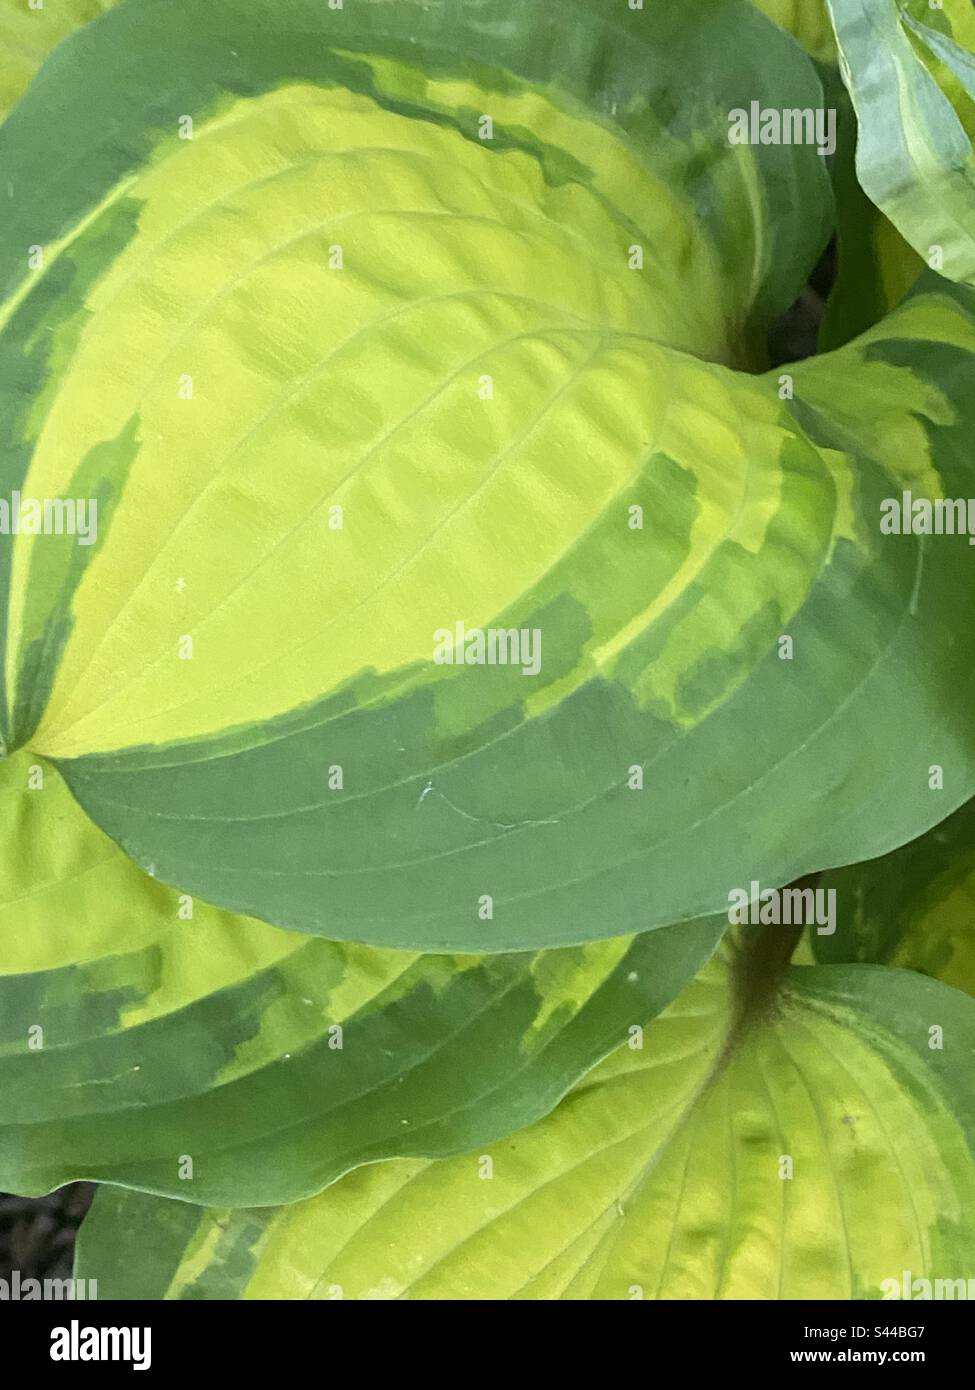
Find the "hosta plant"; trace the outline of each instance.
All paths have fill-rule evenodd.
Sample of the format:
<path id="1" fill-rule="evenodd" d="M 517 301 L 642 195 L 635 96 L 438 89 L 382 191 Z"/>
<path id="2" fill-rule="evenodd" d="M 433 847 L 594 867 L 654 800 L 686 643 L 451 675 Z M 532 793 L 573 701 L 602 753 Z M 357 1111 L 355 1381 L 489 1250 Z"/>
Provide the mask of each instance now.
<path id="1" fill-rule="evenodd" d="M 715 1299 L 884 1298 L 891 1279 L 975 1280 L 975 874 L 972 584 L 975 573 L 975 62 L 970 7 L 917 0 L 565 0 L 133 0 L 97 5 L 0 0 L 0 204 L 0 1188 L 34 1197 L 78 1178 L 103 1183 L 78 1244 L 78 1274 L 119 1298 Z M 782 363 L 768 345 L 829 247 L 838 267 L 817 354 Z"/>

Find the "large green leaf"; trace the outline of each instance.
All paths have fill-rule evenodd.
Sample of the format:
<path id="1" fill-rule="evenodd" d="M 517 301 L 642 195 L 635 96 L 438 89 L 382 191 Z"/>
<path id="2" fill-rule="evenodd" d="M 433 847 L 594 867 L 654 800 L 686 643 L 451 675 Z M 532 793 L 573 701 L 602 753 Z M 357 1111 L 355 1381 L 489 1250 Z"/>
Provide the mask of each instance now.
<path id="1" fill-rule="evenodd" d="M 439 1162 L 395 1161 L 358 1169 L 311 1201 L 276 1210 L 208 1211 L 104 1189 L 82 1230 L 78 1274 L 97 1279 L 101 1298 L 579 1299 L 874 1298 L 902 1289 L 905 1269 L 916 1279 L 968 1278 L 975 1224 L 975 1000 L 919 975 L 868 966 L 795 968 L 780 983 L 769 967 L 784 929 L 774 928 L 738 955 L 730 944 L 647 1032 L 642 1050 L 625 1046 L 582 1081 L 550 1117 L 497 1145 Z M 943 1049 L 929 1047 L 934 1025 L 943 1030 Z"/>
<path id="2" fill-rule="evenodd" d="M 914 969 L 975 995 L 975 801 L 971 801 L 931 832 L 888 856 L 822 876 L 822 887 L 834 890 L 843 909 L 842 928 L 832 935 L 811 937 L 814 953 L 822 961 L 867 961 Z"/>
<path id="3" fill-rule="evenodd" d="M 84 808 L 135 860 L 181 890 L 287 928 L 387 946 L 481 953 L 569 944 L 723 911 L 730 888 L 879 854 L 921 832 L 975 791 L 969 640 L 953 632 L 966 595 L 968 551 L 879 535 L 878 502 L 903 484 L 967 496 L 975 332 L 968 304 L 929 299 L 889 332 L 925 340 L 884 369 L 858 351 L 824 362 L 808 388 L 865 400 L 858 438 L 840 444 L 804 397 L 800 414 L 773 378 L 749 377 L 769 315 L 789 302 L 821 248 L 828 224 L 828 181 L 811 146 L 729 144 L 728 111 L 736 106 L 816 107 L 823 99 L 812 67 L 791 40 L 738 0 L 616 8 L 575 0 L 571 30 L 547 0 L 486 6 L 370 0 L 334 12 L 316 0 L 233 0 L 130 0 L 57 52 L 0 132 L 0 158 L 19 193 L 0 247 L 0 464 L 7 485 L 35 497 L 99 495 L 98 544 L 23 534 L 4 550 L 6 740 L 53 758 Z M 459 623 L 539 633 L 541 666 L 435 664 L 434 633 Z M 951 754 L 953 777 L 940 801 L 927 793 L 926 766 Z M 924 713 L 915 765 L 885 752 Z M 925 378 L 931 341 L 942 344 L 944 384 Z M 941 665 L 966 672 L 959 686 L 927 679 Z M 59 164 L 41 181 L 32 172 L 53 148 Z M 29 268 L 28 245 L 44 246 L 43 267 Z"/>
<path id="4" fill-rule="evenodd" d="M 102 1179 L 202 1202 L 280 1202 L 311 1194 L 356 1164 L 393 1155 L 451 1153 L 502 1135 L 548 1112 L 573 1082 L 627 1037 L 627 1029 L 669 1002 L 711 952 L 727 921 L 717 920 L 547 953 L 477 957 L 423 956 L 310 939 L 225 913 L 167 889 L 142 872 L 81 813 L 54 769 L 21 752 L 0 764 L 0 1189 L 36 1194 L 76 1178 Z"/>
<path id="5" fill-rule="evenodd" d="M 124 5 L 56 54 L 2 132 L 0 157 L 18 196 L 2 241 L 4 482 L 30 496 L 99 495 L 99 544 L 86 548 L 23 535 L 6 551 L 6 741 L 52 756 L 98 823 L 169 883 L 286 926 L 384 943 L 493 950 L 576 940 L 646 926 L 649 877 L 636 862 L 672 814 L 686 839 L 736 773 L 705 786 L 680 745 L 763 656 L 780 604 L 791 606 L 829 539 L 821 528 L 781 581 L 759 554 L 782 493 L 833 492 L 833 477 L 795 441 L 766 392 L 712 365 L 756 352 L 754 328 L 787 301 L 826 234 L 826 182 L 810 148 L 730 147 L 725 111 L 755 93 L 816 104 L 813 70 L 756 14 L 733 0 L 639 12 L 577 2 L 571 40 L 550 6 L 362 3 L 341 12 L 304 0 L 292 4 L 144 2 Z M 433 631 L 456 621 L 543 629 L 543 673 L 433 665 Z M 736 568 L 744 568 L 737 611 L 713 611 Z M 654 790 L 632 791 L 630 768 L 653 763 Z M 34 178 L 40 149 L 59 152 L 50 178 Z M 345 268 L 328 269 L 333 236 L 344 238 Z M 341 501 L 345 528 L 330 531 L 327 504 Z M 477 138 L 482 112 L 497 124 L 493 141 Z M 642 533 L 626 524 L 635 504 L 648 512 Z M 495 400 L 478 399 L 482 375 L 495 377 Z M 632 244 L 647 252 L 642 273 L 627 265 Z M 44 267 L 29 270 L 28 246 L 44 246 Z M 183 115 L 195 118 L 192 141 L 177 138 Z M 747 475 L 752 451 L 763 459 L 764 479 Z M 178 398 L 180 377 L 193 376 L 193 400 Z M 178 659 L 182 636 L 193 636 L 193 660 Z M 652 902 L 653 925 L 673 904 Z"/>
<path id="6" fill-rule="evenodd" d="M 841 69 L 856 108 L 859 125 L 856 164 L 862 186 L 928 265 L 955 280 L 975 284 L 975 155 L 971 139 L 975 133 L 975 20 L 969 0 L 951 0 L 947 8 L 936 12 L 921 0 L 829 0 L 839 45 Z"/>

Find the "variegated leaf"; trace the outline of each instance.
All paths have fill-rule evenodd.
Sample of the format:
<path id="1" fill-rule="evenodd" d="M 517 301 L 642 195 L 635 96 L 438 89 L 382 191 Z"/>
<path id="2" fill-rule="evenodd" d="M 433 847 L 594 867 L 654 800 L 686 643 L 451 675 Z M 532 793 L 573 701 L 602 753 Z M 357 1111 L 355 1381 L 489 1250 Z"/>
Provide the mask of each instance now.
<path id="1" fill-rule="evenodd" d="M 82 1230 L 78 1274 L 98 1281 L 99 1296 L 124 1298 L 455 1299 L 831 1299 L 901 1297 L 907 1270 L 911 1298 L 915 1281 L 961 1281 L 961 1298 L 970 1286 L 975 1203 L 975 1000 L 912 973 L 871 966 L 801 967 L 776 978 L 783 928 L 774 926 L 742 951 L 730 943 L 647 1032 L 642 1049 L 625 1046 L 584 1079 L 550 1117 L 497 1145 L 440 1162 L 396 1161 L 359 1169 L 309 1202 L 278 1209 L 208 1211 L 104 1189 Z M 932 1028 L 941 1029 L 942 1047 L 932 1047 Z"/>

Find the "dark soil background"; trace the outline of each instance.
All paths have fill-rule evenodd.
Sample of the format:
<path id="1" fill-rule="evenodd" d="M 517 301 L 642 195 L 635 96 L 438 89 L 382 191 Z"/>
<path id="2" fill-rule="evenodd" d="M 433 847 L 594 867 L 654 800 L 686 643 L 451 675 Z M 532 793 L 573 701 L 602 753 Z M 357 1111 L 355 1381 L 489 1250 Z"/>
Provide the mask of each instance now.
<path id="1" fill-rule="evenodd" d="M 22 1278 L 65 1278 L 71 1275 L 76 1232 L 93 1198 L 96 1185 L 89 1183 L 75 1183 L 62 1188 L 47 1197 L 31 1199 L 0 1195 L 0 1277 L 8 1278 L 13 1270 L 19 1270 Z"/>
<path id="2" fill-rule="evenodd" d="M 837 271 L 837 244 L 834 236 L 827 247 L 799 297 L 791 307 L 775 321 L 769 333 L 768 346 L 769 361 L 772 367 L 800 360 L 815 354 L 819 329 L 823 318 L 826 301 L 835 282 Z"/>

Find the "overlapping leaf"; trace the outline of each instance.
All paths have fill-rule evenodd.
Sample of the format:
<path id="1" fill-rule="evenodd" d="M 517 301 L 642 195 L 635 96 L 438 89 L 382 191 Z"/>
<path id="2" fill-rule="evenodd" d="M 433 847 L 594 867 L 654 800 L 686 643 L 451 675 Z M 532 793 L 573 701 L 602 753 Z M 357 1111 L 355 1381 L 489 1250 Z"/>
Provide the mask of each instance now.
<path id="1" fill-rule="evenodd" d="M 965 657 L 943 622 L 905 623 L 905 614 L 959 601 L 962 560 L 949 548 L 919 571 L 919 545 L 881 545 L 874 505 L 906 476 L 924 489 L 971 488 L 960 442 L 967 437 L 974 336 L 960 308 L 947 316 L 948 385 L 921 383 L 922 362 L 888 373 L 896 427 L 865 416 L 868 457 L 842 457 L 774 387 L 729 369 L 822 242 L 823 175 L 811 148 L 729 145 L 726 112 L 755 82 L 750 37 L 761 35 L 768 100 L 816 104 L 817 83 L 796 49 L 744 4 L 708 4 L 690 25 L 669 5 L 580 26 L 569 60 L 551 15 L 531 5 L 491 32 L 495 60 L 562 84 L 544 94 L 482 64 L 488 32 L 459 6 L 358 5 L 356 16 L 297 3 L 278 44 L 267 44 L 257 5 L 142 2 L 116 12 L 72 43 L 78 102 L 111 43 L 134 55 L 81 123 L 45 107 L 45 76 L 4 127 L 0 147 L 19 198 L 3 247 L 11 285 L 2 337 L 6 481 L 31 496 L 95 495 L 101 520 L 95 545 L 22 534 L 5 550 L 7 737 L 54 758 L 85 808 L 134 858 L 176 887 L 289 928 L 416 949 L 487 951 L 569 943 L 721 911 L 730 887 L 757 877 L 769 883 L 887 849 L 931 825 L 935 810 L 911 767 L 863 761 L 917 714 L 902 673 Z M 433 637 L 459 623 L 532 636 L 539 663 L 435 665 Z M 952 726 L 956 758 L 946 811 L 975 789 L 975 766 L 958 694 L 946 685 L 930 709 L 933 744 Z M 36 140 L 66 151 L 65 175 L 38 190 L 26 175 Z M 146 54 L 165 66 L 169 136 L 138 62 Z M 915 456 L 873 447 L 895 428 L 911 434 Z M 829 395 L 858 357 L 822 365 Z M 99 129 L 128 132 L 96 160 Z M 711 56 L 720 37 L 735 57 L 715 73 Z M 693 70 L 692 103 L 671 100 Z M 783 210 L 799 184 L 804 212 Z M 783 661 L 783 633 L 800 655 Z"/>
<path id="2" fill-rule="evenodd" d="M 21 534 L 11 549 L 5 645 L 7 739 L 54 758 L 90 814 L 137 859 L 175 886 L 290 928 L 407 947 L 490 950 L 572 942 L 716 910 L 747 869 L 779 882 L 800 870 L 793 847 L 756 855 L 737 832 L 743 816 L 780 824 L 795 794 L 776 762 L 826 721 L 839 773 L 853 750 L 849 729 L 782 675 L 773 643 L 835 565 L 837 478 L 774 395 L 721 365 L 748 361 L 756 328 L 789 299 L 826 234 L 825 177 L 809 147 L 729 145 L 726 112 L 761 89 L 770 102 L 817 104 L 817 81 L 794 47 L 743 3 L 618 13 L 580 3 L 572 47 L 547 6 L 502 7 L 488 20 L 454 4 L 392 6 L 377 0 L 340 12 L 297 0 L 282 27 L 277 5 L 143 1 L 78 35 L 58 104 L 45 102 L 45 74 L 3 128 L 0 157 L 18 196 L 3 244 L 4 480 L 27 496 L 97 496 L 98 542 L 86 548 Z M 433 634 L 458 622 L 540 634 L 541 668 L 434 665 Z M 30 174 L 40 144 L 64 161 L 40 186 Z M 783 723 L 770 744 L 752 730 L 783 699 Z M 129 57 L 97 83 L 113 47 Z"/>
<path id="3" fill-rule="evenodd" d="M 843 930 L 829 937 L 819 936 L 813 942 L 815 953 L 821 961 L 867 961 L 914 969 L 975 995 L 975 802 L 970 802 L 928 834 L 882 858 L 822 876 L 822 888 L 835 891 L 844 911 Z"/>
<path id="4" fill-rule="evenodd" d="M 311 1194 L 354 1165 L 389 1155 L 450 1153 L 506 1133 L 546 1113 L 574 1081 L 626 1037 L 628 1028 L 670 1001 L 713 949 L 725 922 L 703 922 L 637 937 L 525 956 L 446 957 L 382 951 L 286 933 L 179 896 L 139 871 L 78 809 L 54 769 L 20 752 L 0 765 L 0 1188 L 36 1194 L 78 1177 L 118 1182 L 199 1201 L 277 1202 Z"/>
<path id="5" fill-rule="evenodd" d="M 782 302 L 821 240 L 822 172 L 806 147 L 729 145 L 721 107 L 751 90 L 751 31 L 761 35 L 769 100 L 818 101 L 814 77 L 791 45 L 744 5 L 711 3 L 688 25 L 670 6 L 590 25 L 581 6 L 578 47 L 566 62 L 550 13 L 530 6 L 497 32 L 494 56 L 534 79 L 558 69 L 564 91 L 547 94 L 444 53 L 485 37 L 461 7 L 357 6 L 357 18 L 296 3 L 279 44 L 267 44 L 257 8 L 224 0 L 182 25 L 180 5 L 144 2 L 117 12 L 71 44 L 80 101 L 111 42 L 165 65 L 163 89 L 122 70 L 85 121 L 69 122 L 66 176 L 38 190 L 26 175 L 36 139 L 56 146 L 43 75 L 0 139 L 18 206 L 7 244 L 5 478 L 30 495 L 96 495 L 100 537 L 88 547 L 25 534 L 0 554 L 11 581 L 6 615 L 7 737 L 53 757 L 96 822 L 169 884 L 293 929 L 414 948 L 484 951 L 577 941 L 719 911 L 731 886 L 875 854 L 929 826 L 933 808 L 910 768 L 892 766 L 869 789 L 859 771 L 875 702 L 911 721 L 888 651 L 908 670 L 928 670 L 944 631 L 902 621 L 934 584 L 961 585 L 956 551 L 917 573 L 918 549 L 880 546 L 872 497 L 907 473 L 932 490 L 944 482 L 927 425 L 912 423 L 918 457 L 825 453 L 774 386 L 732 372 L 753 322 Z M 889 378 L 905 421 L 952 422 L 938 445 L 949 456 L 967 430 L 972 335 L 955 309 L 947 327 L 953 386 L 918 385 L 914 363 Z M 539 668 L 434 664 L 433 636 L 459 622 L 534 634 Z M 736 57 L 675 113 L 676 74 L 708 71 L 718 35 Z M 839 604 L 847 628 L 866 633 L 861 659 L 821 648 Z M 949 799 L 971 794 L 975 776 L 964 728 Z M 947 687 L 931 716 L 935 742 L 959 710 Z M 830 793 L 843 835 L 804 809 Z M 104 163 L 94 130 L 128 131 Z M 780 659 L 782 630 L 802 636 L 797 664 Z M 783 214 L 792 185 L 804 190 L 803 214 Z M 175 127 L 157 136 L 162 89 Z M 42 264 L 21 256 L 32 235 Z"/>
<path id="6" fill-rule="evenodd" d="M 200 1210 L 104 1189 L 82 1231 L 78 1274 L 98 1281 L 99 1295 L 135 1298 L 558 1299 L 899 1298 L 904 1280 L 967 1280 L 975 1228 L 975 1000 L 919 975 L 869 966 L 796 968 L 779 983 L 769 965 L 778 957 L 773 929 L 738 955 L 730 944 L 646 1033 L 643 1049 L 626 1046 L 585 1079 L 547 1120 L 479 1153 L 433 1163 L 401 1161 L 359 1169 L 308 1203 L 261 1211 Z"/>
<path id="7" fill-rule="evenodd" d="M 0 938 L 0 1183 L 30 1193 L 81 1176 L 189 1198 L 189 1203 L 104 1192 L 85 1240 L 81 1272 L 125 1296 L 586 1297 L 875 1296 L 890 1276 L 960 1277 L 971 1240 L 973 1001 L 931 980 L 858 966 L 769 972 L 776 938 L 719 957 L 643 1039 L 640 1030 L 712 951 L 729 890 L 878 854 L 925 830 L 975 792 L 967 537 L 880 534 L 880 503 L 904 487 L 923 497 L 969 497 L 975 349 L 973 297 L 930 281 L 889 320 L 835 355 L 759 378 L 765 325 L 800 287 L 829 230 L 828 184 L 811 147 L 728 143 L 733 107 L 816 108 L 824 97 L 800 51 L 739 0 L 630 9 L 574 0 L 571 25 L 544 0 L 363 0 L 340 11 L 304 0 L 132 0 L 58 52 L 0 130 L 0 175 L 9 213 L 0 237 L 0 497 L 89 498 L 90 535 L 5 535 L 0 550 L 0 735 L 6 747 Z M 538 662 L 436 664 L 431 648 L 458 623 L 532 638 Z M 968 68 L 952 48 L 895 14 L 911 53 L 932 54 L 907 84 L 959 106 Z M 940 179 L 947 123 L 925 129 L 927 170 Z M 964 226 L 946 269 L 964 279 Z M 320 939 L 232 916 L 203 898 Z M 965 187 L 948 180 L 962 226 Z"/>
<path id="8" fill-rule="evenodd" d="M 841 67 L 858 116 L 857 173 L 865 190 L 928 265 L 954 280 L 975 284 L 975 155 L 971 141 L 975 132 L 975 20 L 969 0 L 953 0 L 939 12 L 919 0 L 829 0 L 840 50 Z"/>

